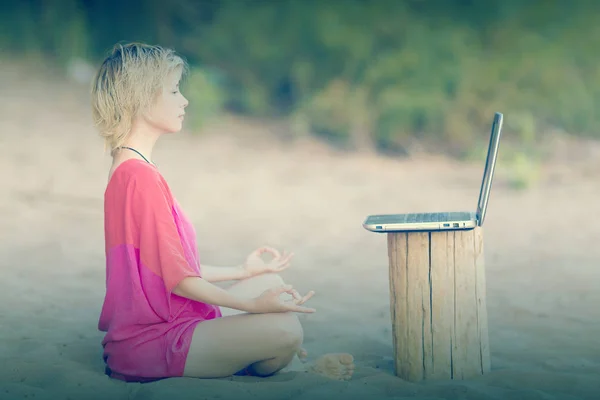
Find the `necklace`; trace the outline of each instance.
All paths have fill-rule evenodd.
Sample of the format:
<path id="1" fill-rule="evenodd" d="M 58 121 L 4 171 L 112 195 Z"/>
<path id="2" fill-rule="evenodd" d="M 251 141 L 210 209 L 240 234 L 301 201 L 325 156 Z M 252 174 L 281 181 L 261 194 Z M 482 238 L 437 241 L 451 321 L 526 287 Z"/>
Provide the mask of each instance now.
<path id="1" fill-rule="evenodd" d="M 133 151 L 143 158 L 146 162 L 150 164 L 154 164 L 155 165 L 154 163 L 149 161 L 146 157 L 137 150 L 133 148 L 125 146 L 121 146 L 120 148 L 127 149 Z"/>

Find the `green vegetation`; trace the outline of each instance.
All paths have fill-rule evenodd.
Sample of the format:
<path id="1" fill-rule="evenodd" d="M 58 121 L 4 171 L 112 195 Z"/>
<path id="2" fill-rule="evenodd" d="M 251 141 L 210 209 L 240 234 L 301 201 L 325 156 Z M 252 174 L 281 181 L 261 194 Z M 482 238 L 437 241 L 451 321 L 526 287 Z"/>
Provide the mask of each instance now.
<path id="1" fill-rule="evenodd" d="M 431 148 L 464 157 L 465 143 L 486 141 L 493 111 L 503 111 L 507 117 L 506 137 L 520 153 L 513 158 L 517 170 L 531 170 L 529 163 L 536 163 L 535 141 L 543 140 L 543 131 L 549 126 L 575 135 L 600 136 L 600 71 L 597 54 L 600 44 L 600 3 L 589 0 L 570 1 L 560 0 L 476 0 L 327 0 L 174 0 L 170 1 L 60 0 L 54 1 L 22 1 L 0 6 L 1 47 L 12 54 L 50 54 L 60 63 L 75 56 L 97 62 L 115 42 L 137 40 L 171 46 L 186 56 L 194 68 L 187 89 L 198 125 L 225 110 L 257 117 L 287 117 L 296 133 L 312 132 L 344 148 L 404 153 L 415 139 Z M 516 172 L 526 177 L 519 181 L 529 181 L 530 172 Z"/>

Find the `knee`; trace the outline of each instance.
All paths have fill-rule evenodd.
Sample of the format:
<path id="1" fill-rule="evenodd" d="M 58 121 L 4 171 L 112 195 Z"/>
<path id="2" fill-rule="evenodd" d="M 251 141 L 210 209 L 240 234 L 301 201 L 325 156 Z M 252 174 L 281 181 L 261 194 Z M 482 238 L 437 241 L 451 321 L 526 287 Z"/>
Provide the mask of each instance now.
<path id="1" fill-rule="evenodd" d="M 284 350 L 293 352 L 297 350 L 301 346 L 303 342 L 303 333 L 302 329 L 284 329 L 280 331 L 281 339 L 281 345 Z"/>
<path id="2" fill-rule="evenodd" d="M 283 278 L 279 275 L 275 273 L 267 273 L 254 278 L 261 281 L 262 285 L 266 288 L 271 288 L 281 286 L 285 284 Z"/>
<path id="3" fill-rule="evenodd" d="M 273 325 L 274 332 L 275 336 L 283 349 L 294 351 L 303 344 L 303 329 L 297 316 L 293 313 L 282 313 L 280 314 L 273 314 L 277 319 Z"/>

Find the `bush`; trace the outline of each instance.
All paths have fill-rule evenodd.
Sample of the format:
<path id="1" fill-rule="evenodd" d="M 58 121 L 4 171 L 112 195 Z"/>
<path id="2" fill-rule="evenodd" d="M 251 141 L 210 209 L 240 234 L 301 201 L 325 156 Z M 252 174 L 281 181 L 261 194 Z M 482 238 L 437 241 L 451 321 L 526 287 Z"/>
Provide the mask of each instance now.
<path id="1" fill-rule="evenodd" d="M 468 145 L 486 140 L 494 111 L 505 112 L 507 123 L 513 119 L 522 121 L 506 127 L 506 135 L 519 140 L 528 140 L 525 125 L 552 126 L 574 134 L 599 136 L 600 72 L 595 54 L 600 45 L 600 26 L 594 19 L 600 3 L 591 1 L 571 2 L 560 0 L 490 0 L 486 2 L 423 0 L 338 1 L 296 0 L 261 1 L 221 0 L 202 2 L 175 0 L 169 2 L 133 0 L 122 4 L 115 0 L 62 0 L 55 2 L 30 1 L 14 3 L 11 10 L 0 10 L 0 25 L 6 31 L 0 38 L 0 43 L 6 50 L 44 52 L 69 58 L 87 55 L 98 58 L 117 41 L 141 40 L 173 47 L 185 55 L 196 69 L 188 91 L 198 126 L 217 116 L 222 107 L 247 115 L 265 117 L 289 117 L 299 131 L 311 131 L 344 147 L 406 152 L 415 140 L 459 154 Z"/>
<path id="2" fill-rule="evenodd" d="M 215 77 L 206 70 L 198 67 L 192 67 L 184 82 L 182 92 L 189 102 L 188 109 L 189 111 L 187 119 L 192 130 L 198 131 L 221 115 L 224 107 L 226 97 L 217 81 Z"/>

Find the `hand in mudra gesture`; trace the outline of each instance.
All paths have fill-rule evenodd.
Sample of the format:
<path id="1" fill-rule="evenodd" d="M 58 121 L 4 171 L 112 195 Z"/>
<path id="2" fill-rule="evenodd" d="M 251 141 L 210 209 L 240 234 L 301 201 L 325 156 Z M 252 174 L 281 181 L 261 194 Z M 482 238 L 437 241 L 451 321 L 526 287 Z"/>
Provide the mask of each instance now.
<path id="1" fill-rule="evenodd" d="M 282 255 L 278 250 L 271 247 L 264 246 L 257 249 L 248 255 L 242 267 L 248 277 L 252 277 L 266 273 L 279 273 L 288 268 L 290 265 L 293 253 L 288 253 L 284 251 Z M 263 255 L 268 254 L 272 257 L 267 263 L 263 259 Z"/>
<path id="2" fill-rule="evenodd" d="M 303 297 L 290 285 L 284 285 L 279 287 L 269 289 L 265 291 L 259 296 L 253 299 L 255 312 L 260 313 L 298 312 L 303 313 L 315 313 L 315 309 L 301 306 L 314 295 L 314 291 L 311 291 Z M 286 300 L 284 300 L 280 297 L 285 294 L 289 295 L 293 298 Z"/>

